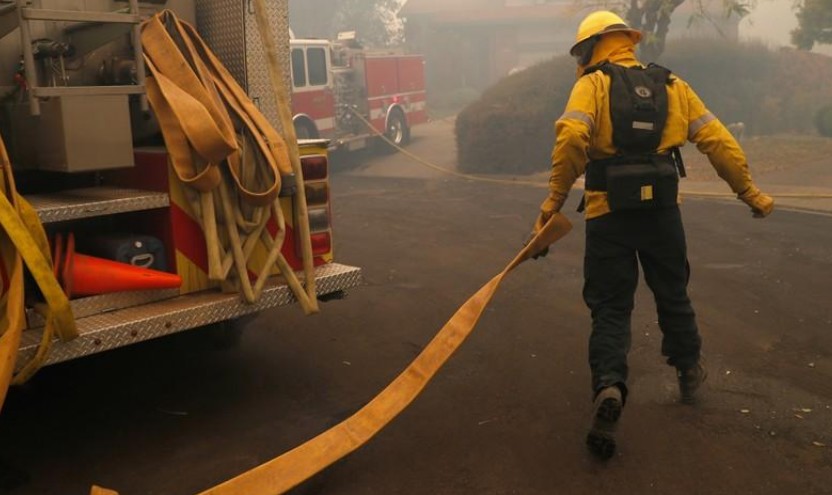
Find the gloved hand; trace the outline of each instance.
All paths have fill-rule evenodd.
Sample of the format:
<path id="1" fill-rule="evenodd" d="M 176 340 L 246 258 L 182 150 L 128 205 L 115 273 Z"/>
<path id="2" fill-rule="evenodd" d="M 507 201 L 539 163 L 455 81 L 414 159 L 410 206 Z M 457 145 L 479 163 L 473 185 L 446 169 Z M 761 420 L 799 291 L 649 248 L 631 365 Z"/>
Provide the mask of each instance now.
<path id="1" fill-rule="evenodd" d="M 549 252 L 549 248 L 547 245 L 544 249 L 532 255 L 531 258 L 535 260 L 541 257 L 546 257 Z M 524 243 L 524 247 L 528 245 L 532 241 L 536 235 L 536 232 L 532 232 Z"/>
<path id="2" fill-rule="evenodd" d="M 753 185 L 737 197 L 747 204 L 752 210 L 754 218 L 763 218 L 769 215 L 774 210 L 774 199 L 770 196 L 762 192 L 755 186 Z"/>
<path id="3" fill-rule="evenodd" d="M 524 246 L 528 245 L 536 235 L 543 227 L 549 219 L 553 214 L 555 212 L 549 212 L 541 210 L 541 212 L 538 216 L 536 220 L 534 225 L 533 230 L 527 239 L 524 243 Z M 549 250 L 548 246 L 541 251 L 537 253 L 532 255 L 531 258 L 536 260 L 541 257 L 544 257 L 548 254 Z"/>

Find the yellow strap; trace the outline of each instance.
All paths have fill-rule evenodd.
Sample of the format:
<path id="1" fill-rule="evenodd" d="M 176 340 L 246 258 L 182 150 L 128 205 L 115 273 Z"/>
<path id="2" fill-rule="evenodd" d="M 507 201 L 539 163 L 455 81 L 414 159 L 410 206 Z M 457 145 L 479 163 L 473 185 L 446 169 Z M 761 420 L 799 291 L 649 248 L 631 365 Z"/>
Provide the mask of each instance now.
<path id="1" fill-rule="evenodd" d="M 0 185 L 2 189 L 0 196 L 0 224 L 4 230 L 2 240 L 13 245 L 15 252 L 13 266 L 9 268 L 9 279 L 8 296 L 4 310 L 8 327 L 0 331 L 0 410 L 10 382 L 21 383 L 30 377 L 39 368 L 46 356 L 52 337 L 56 332 L 63 340 L 70 340 L 78 335 L 68 299 L 54 276 L 47 237 L 36 213 L 29 203 L 17 194 L 10 163 L 3 142 L 0 138 Z M 16 378 L 12 378 L 23 329 L 26 324 L 24 314 L 24 292 L 23 265 L 24 261 L 47 302 L 46 326 L 41 345 L 35 358 L 23 368 Z"/>
<path id="2" fill-rule="evenodd" d="M 23 290 L 14 289 L 23 286 L 23 269 L 21 256 L 16 255 L 12 267 L 7 267 L 9 278 L 10 287 L 5 309 L 8 325 L 0 336 L 0 411 L 2 409 L 8 388 L 11 383 L 22 334 L 25 324 L 23 305 Z"/>
<path id="3" fill-rule="evenodd" d="M 40 249 L 39 242 L 34 239 L 30 227 L 37 229 L 32 223 L 27 224 L 5 195 L 0 195 L 0 223 L 11 240 L 14 244 L 39 287 L 51 311 L 60 336 L 63 340 L 68 340 L 77 336 L 77 331 L 68 298 L 59 284 L 54 275 L 51 263 L 46 254 Z M 14 285 L 10 290 L 19 290 Z M 21 201 L 21 205 L 26 203 Z"/>

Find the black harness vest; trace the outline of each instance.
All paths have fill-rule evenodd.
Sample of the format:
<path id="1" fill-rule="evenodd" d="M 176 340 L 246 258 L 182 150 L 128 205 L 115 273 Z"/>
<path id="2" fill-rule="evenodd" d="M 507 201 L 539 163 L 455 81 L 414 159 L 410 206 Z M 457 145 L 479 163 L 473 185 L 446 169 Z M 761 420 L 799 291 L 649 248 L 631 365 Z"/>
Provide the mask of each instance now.
<path id="1" fill-rule="evenodd" d="M 610 210 L 655 208 L 677 205 L 679 175 L 684 176 L 684 169 L 678 149 L 674 149 L 671 154 L 658 154 L 657 150 L 660 145 L 668 114 L 667 84 L 671 82 L 671 71 L 654 63 L 646 67 L 625 67 L 605 62 L 585 70 L 585 75 L 599 70 L 610 76 L 611 84 L 609 97 L 611 118 L 613 126 L 613 144 L 619 151 L 619 155 L 606 159 L 589 161 L 586 172 L 586 186 L 588 190 L 607 191 Z"/>

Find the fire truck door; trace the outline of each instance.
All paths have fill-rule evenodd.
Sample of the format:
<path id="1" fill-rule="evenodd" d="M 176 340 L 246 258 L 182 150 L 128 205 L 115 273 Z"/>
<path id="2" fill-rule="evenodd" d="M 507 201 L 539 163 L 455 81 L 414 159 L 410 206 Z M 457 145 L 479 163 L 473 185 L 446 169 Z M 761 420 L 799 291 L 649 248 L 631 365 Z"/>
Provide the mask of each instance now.
<path id="1" fill-rule="evenodd" d="M 300 138 L 330 138 L 334 136 L 335 130 L 335 102 L 331 84 L 329 50 L 327 45 L 310 45 L 308 46 L 293 46 L 291 55 L 293 80 L 293 108 L 295 116 L 296 128 Z"/>

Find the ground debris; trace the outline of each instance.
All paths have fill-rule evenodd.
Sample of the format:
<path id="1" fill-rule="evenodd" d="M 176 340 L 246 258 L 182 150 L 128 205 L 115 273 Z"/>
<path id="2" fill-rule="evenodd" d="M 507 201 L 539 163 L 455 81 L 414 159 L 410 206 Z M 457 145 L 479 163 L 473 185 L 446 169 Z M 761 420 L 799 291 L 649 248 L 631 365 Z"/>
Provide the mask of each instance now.
<path id="1" fill-rule="evenodd" d="M 813 446 L 820 447 L 826 447 L 826 444 L 818 441 L 813 441 L 812 444 Z"/>

